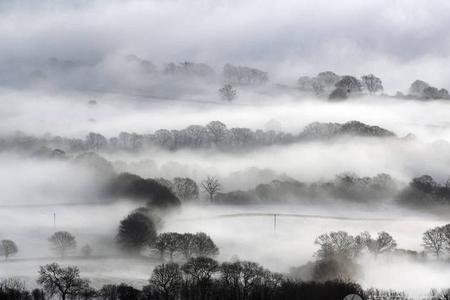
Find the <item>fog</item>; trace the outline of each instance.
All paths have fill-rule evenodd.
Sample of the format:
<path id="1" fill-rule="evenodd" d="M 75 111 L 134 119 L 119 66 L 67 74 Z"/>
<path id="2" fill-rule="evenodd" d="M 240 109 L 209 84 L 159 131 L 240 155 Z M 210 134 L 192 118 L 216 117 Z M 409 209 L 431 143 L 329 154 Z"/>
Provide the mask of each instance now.
<path id="1" fill-rule="evenodd" d="M 284 1 L 275 6 L 269 1 L 198 1 L 176 1 L 78 1 L 74 3 L 55 3 L 51 1 L 13 1 L 2 4 L 0 30 L 3 48 L 0 53 L 0 58 L 9 62 L 3 66 L 12 75 L 2 76 L 3 80 L 13 84 L 34 69 L 40 69 L 50 57 L 81 62 L 82 67 L 72 78 L 71 86 L 93 86 L 89 81 L 94 79 L 98 85 L 102 77 L 117 78 L 118 74 L 113 67 L 116 56 L 132 53 L 158 64 L 186 60 L 204 62 L 218 67 L 227 62 L 254 66 L 271 71 L 273 77 L 285 81 L 294 81 L 300 74 L 314 74 L 325 69 L 330 69 L 340 73 L 361 75 L 367 72 L 378 74 L 388 83 L 388 90 L 405 89 L 416 78 L 421 77 L 435 85 L 446 86 L 449 78 L 448 64 L 450 43 L 446 33 L 449 25 L 449 4 L 445 1 L 435 1 L 432 6 L 426 1 L 361 1 L 347 0 L 331 4 L 327 1 Z"/>
<path id="2" fill-rule="evenodd" d="M 140 288 L 147 284 L 154 268 L 162 262 L 152 244 L 134 253 L 122 251 L 117 235 L 120 222 L 134 211 L 150 220 L 158 234 L 166 232 L 206 232 L 220 249 L 216 261 L 250 260 L 286 276 L 295 276 L 293 269 L 318 261 L 316 238 L 323 233 L 343 231 L 355 236 L 365 230 L 373 236 L 387 231 L 397 242 L 397 249 L 376 257 L 368 252 L 353 259 L 362 270 L 353 280 L 364 288 L 395 289 L 420 298 L 433 289 L 449 288 L 450 239 L 440 260 L 422 245 L 424 231 L 450 223 L 450 97 L 445 89 L 450 89 L 450 3 L 446 1 L 399 0 L 395 1 L 280 1 L 275 5 L 269 1 L 205 0 L 183 1 L 39 1 L 0 1 L 0 219 L 0 240 L 12 240 L 18 245 L 18 253 L 0 262 L 0 280 L 15 277 L 25 280 L 28 289 L 37 287 L 38 267 L 55 261 L 64 265 L 76 265 L 95 288 L 124 282 Z M 211 142 L 213 134 L 206 126 L 212 121 L 223 122 L 230 137 L 238 127 L 273 136 L 269 142 L 234 142 L 233 138 Z M 76 237 L 77 248 L 65 258 L 56 256 L 48 239 L 56 231 L 68 231 Z M 300 76 L 312 77 L 329 69 L 340 81 L 304 89 L 298 81 Z M 189 202 L 177 193 L 174 178 L 192 178 L 197 194 Z M 193 146 L 184 140 L 185 128 L 199 124 L 209 142 Z M 302 138 L 302 133 L 312 122 L 331 123 L 330 136 L 318 132 L 317 136 Z M 156 131 L 182 132 L 172 148 L 155 142 Z M 381 78 L 383 89 L 371 92 L 361 76 L 372 73 Z M 203 184 L 210 175 L 220 183 L 220 192 L 208 196 Z M 349 186 L 357 190 L 355 199 L 338 183 L 341 174 L 351 174 Z M 244 77 L 233 83 L 223 69 L 229 63 Z M 338 86 L 346 75 L 354 76 L 359 90 Z M 286 196 L 263 201 L 259 194 L 271 188 Z M 139 147 L 124 147 L 119 144 L 131 136 L 141 138 Z M 430 84 L 415 94 L 409 85 L 418 78 Z M 161 191 L 173 196 L 175 204 L 161 198 L 160 207 L 152 202 Z M 342 135 L 333 129 L 351 121 L 360 121 Z M 90 147 L 87 135 L 97 133 L 104 139 Z M 228 99 L 218 90 L 229 85 L 236 95 Z M 84 256 L 81 248 L 88 243 L 92 248 L 92 256 Z M 330 94 L 341 88 L 344 98 L 334 100 Z M 378 174 L 388 174 L 387 183 L 374 180 Z M 216 200 L 233 193 L 236 202 Z M 367 186 L 384 196 L 372 199 Z M 119 177 L 124 171 L 141 177 Z M 245 203 L 245 194 L 259 200 Z M 175 261 L 184 264 L 183 258 L 176 253 Z M 294 189 L 310 188 L 305 195 Z"/>
<path id="3" fill-rule="evenodd" d="M 213 120 L 219 120 L 229 127 L 244 127 L 267 130 L 274 129 L 270 122 L 275 122 L 277 130 L 298 133 L 307 125 L 313 122 L 344 122 L 363 119 L 364 123 L 381 126 L 392 131 L 401 137 L 411 133 L 424 142 L 432 142 L 440 140 L 449 140 L 450 132 L 448 105 L 446 101 L 425 102 L 378 97 L 364 97 L 336 103 L 310 98 L 304 98 L 298 95 L 287 93 L 272 95 L 265 93 L 260 94 L 250 90 L 242 95 L 231 105 L 220 100 L 215 90 L 215 94 L 206 101 L 192 99 L 172 100 L 144 97 L 134 97 L 127 95 L 112 95 L 107 93 L 91 94 L 68 94 L 56 92 L 50 95 L 37 92 L 16 92 L 4 91 L 0 96 L 5 105 L 1 107 L 0 113 L 3 119 L 0 129 L 3 134 L 20 131 L 34 135 L 41 136 L 46 133 L 68 137 L 84 138 L 89 132 L 98 132 L 108 137 L 117 136 L 120 132 L 151 133 L 159 129 L 181 129 L 193 124 L 204 125 Z M 88 105 L 88 100 L 97 100 L 97 106 Z"/>

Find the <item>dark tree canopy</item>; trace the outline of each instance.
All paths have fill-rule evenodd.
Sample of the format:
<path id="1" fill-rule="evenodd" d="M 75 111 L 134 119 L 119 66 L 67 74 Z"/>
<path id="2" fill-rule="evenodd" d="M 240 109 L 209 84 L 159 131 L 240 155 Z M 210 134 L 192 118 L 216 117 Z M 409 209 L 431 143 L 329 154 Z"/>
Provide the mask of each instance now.
<path id="1" fill-rule="evenodd" d="M 149 206 L 153 206 L 161 208 L 167 208 L 180 205 L 180 201 L 170 189 L 166 186 L 153 179 L 144 179 L 136 175 L 128 173 L 122 173 L 115 178 L 107 187 L 108 193 L 117 197 L 129 197 L 131 198 L 145 200 Z"/>
<path id="2" fill-rule="evenodd" d="M 118 229 L 118 233 L 116 237 L 117 242 L 123 250 L 127 251 L 133 254 L 139 254 L 142 248 L 150 243 L 156 239 L 156 232 L 154 224 L 151 219 L 144 215 L 140 213 L 132 213 L 125 218 L 121 221 Z"/>
<path id="3" fill-rule="evenodd" d="M 356 78 L 355 77 L 346 75 L 347 76 L 344 76 L 335 84 L 336 88 L 340 88 L 344 89 L 348 93 L 357 93 L 362 91 L 362 83 Z"/>
<path id="4" fill-rule="evenodd" d="M 340 100 L 344 100 L 348 98 L 348 93 L 346 89 L 339 87 L 338 87 L 334 89 L 329 96 L 329 100 L 333 100 L 335 101 Z"/>

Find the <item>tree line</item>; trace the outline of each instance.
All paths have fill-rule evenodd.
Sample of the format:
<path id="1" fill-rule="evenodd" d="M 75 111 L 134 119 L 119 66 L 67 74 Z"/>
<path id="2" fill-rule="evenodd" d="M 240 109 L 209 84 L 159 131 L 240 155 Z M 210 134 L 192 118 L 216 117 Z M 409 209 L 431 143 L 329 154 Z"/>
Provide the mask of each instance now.
<path id="1" fill-rule="evenodd" d="M 108 138 L 99 133 L 90 132 L 84 140 L 80 139 L 57 136 L 35 137 L 20 133 L 11 134 L 0 139 L 0 149 L 4 150 L 13 149 L 25 151 L 31 151 L 37 156 L 63 158 L 66 153 L 80 153 L 88 151 L 129 151 L 133 152 L 154 147 L 170 150 L 174 150 L 186 148 L 195 149 L 213 149 L 227 151 L 234 151 L 245 150 L 274 145 L 283 145 L 314 140 L 325 140 L 347 136 L 372 137 L 395 137 L 394 133 L 381 127 L 369 125 L 358 121 L 351 121 L 344 123 L 323 123 L 315 122 L 308 125 L 298 135 L 277 130 L 255 130 L 240 127 L 230 128 L 220 121 L 213 121 L 205 125 L 191 125 L 183 129 L 177 130 L 161 129 L 149 134 L 142 134 L 123 132 L 115 137 Z"/>
<path id="2" fill-rule="evenodd" d="M 40 287 L 28 292 L 24 283 L 18 279 L 9 279 L 0 281 L 0 300 L 48 300 L 52 299 L 97 300 L 210 300 L 263 300 L 294 299 L 335 300 L 342 299 L 349 294 L 357 294 L 364 295 L 362 288 L 357 284 L 347 281 L 305 282 L 291 279 L 278 273 L 271 272 L 257 263 L 249 261 L 218 262 L 213 259 L 205 257 L 195 257 L 181 265 L 174 263 L 165 263 L 155 267 L 146 285 L 139 289 L 124 283 L 116 285 L 112 284 L 103 285 L 100 289 L 96 289 L 91 286 L 89 280 L 82 278 L 78 266 L 62 266 L 56 263 L 40 266 L 37 282 Z"/>
<path id="3" fill-rule="evenodd" d="M 136 82 L 142 81 L 141 88 L 146 90 L 148 82 L 152 82 L 153 92 L 155 84 L 161 84 L 161 90 L 164 90 L 165 85 L 178 86 L 186 93 L 190 92 L 186 85 L 191 87 L 207 83 L 219 83 L 224 85 L 219 90 L 219 94 L 225 101 L 233 101 L 237 96 L 237 88 L 256 87 L 269 83 L 269 73 L 253 67 L 239 65 L 225 64 L 219 73 L 206 63 L 189 61 L 177 62 L 171 62 L 158 67 L 149 60 L 130 53 L 122 58 L 123 72 L 128 72 L 134 79 L 133 84 L 123 80 L 110 83 L 115 86 L 113 87 L 127 90 L 127 88 L 136 89 Z M 373 74 L 367 74 L 360 77 L 349 75 L 339 75 L 331 71 L 323 71 L 314 76 L 299 76 L 296 87 L 302 92 L 321 97 L 327 97 L 331 100 L 341 100 L 365 94 L 376 95 L 384 92 L 384 86 L 381 78 Z M 51 58 L 43 69 L 33 71 L 28 77 L 28 81 L 33 82 L 47 81 L 51 78 L 57 79 L 68 74 L 68 72 L 75 71 L 81 67 L 85 68 L 92 66 L 78 61 Z M 417 79 L 412 83 L 407 93 L 398 92 L 394 97 L 402 99 L 417 99 L 421 100 L 450 99 L 448 91 L 444 88 L 437 88 L 422 80 Z M 162 96 L 168 93 L 163 93 Z"/>
<path id="4" fill-rule="evenodd" d="M 359 79 L 350 75 L 338 75 L 331 71 L 319 72 L 315 77 L 301 76 L 297 82 L 299 90 L 319 96 L 328 96 L 328 100 L 344 100 L 350 97 L 360 96 L 364 94 L 368 94 L 373 95 L 382 93 L 384 89 L 382 81 L 380 78 L 372 74 L 363 75 Z M 395 95 L 396 98 L 427 100 L 435 100 L 439 99 L 450 100 L 449 91 L 443 88 L 439 89 L 421 80 L 416 80 L 411 85 L 406 95 L 400 92 Z"/>
<path id="5" fill-rule="evenodd" d="M 365 231 L 354 236 L 344 231 L 329 232 L 319 235 L 313 242 L 319 247 L 315 254 L 316 260 L 300 267 L 292 268 L 288 274 L 272 273 L 256 262 L 238 260 L 220 263 L 213 258 L 219 250 L 210 237 L 204 233 L 179 233 L 169 232 L 157 234 L 151 219 L 136 211 L 123 219 L 119 226 L 116 240 L 119 246 L 129 255 L 141 255 L 144 248 L 156 250 L 163 263 L 154 268 L 148 284 L 141 290 L 125 284 L 117 285 L 106 285 L 97 290 L 90 286 L 89 280 L 81 278 L 79 269 L 75 266 L 64 267 L 54 263 L 40 267 L 38 281 L 42 288 L 27 292 L 24 284 L 17 280 L 5 280 L 0 283 L 0 299 L 35 300 L 51 299 L 56 296 L 62 299 L 102 299 L 106 300 L 133 299 L 200 299 L 204 300 L 215 299 L 243 300 L 258 299 L 295 299 L 301 295 L 310 299 L 336 299 L 336 292 L 342 290 L 342 294 L 349 289 L 364 295 L 359 286 L 350 282 L 360 276 L 361 268 L 355 260 L 366 253 L 376 256 L 387 255 L 399 255 L 426 258 L 422 254 L 398 248 L 395 239 L 388 232 L 379 232 L 375 237 Z M 446 249 L 450 252 L 450 224 L 426 230 L 423 236 L 423 244 L 425 251 L 431 253 L 439 260 Z M 52 249 L 63 258 L 76 248 L 76 238 L 68 232 L 57 232 L 49 238 Z M 317 295 L 310 294 L 313 290 Z"/>

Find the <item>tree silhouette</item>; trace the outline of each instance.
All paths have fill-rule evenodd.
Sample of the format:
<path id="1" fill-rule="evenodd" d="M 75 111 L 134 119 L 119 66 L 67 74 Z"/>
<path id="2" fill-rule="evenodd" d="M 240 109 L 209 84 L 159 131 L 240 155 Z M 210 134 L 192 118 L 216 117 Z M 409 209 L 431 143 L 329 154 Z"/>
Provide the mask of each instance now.
<path id="1" fill-rule="evenodd" d="M 208 176 L 206 179 L 201 182 L 202 190 L 208 194 L 211 202 L 213 201 L 214 197 L 222 188 L 222 187 L 217 178 Z"/>
<path id="2" fill-rule="evenodd" d="M 118 233 L 116 239 L 119 245 L 125 250 L 133 254 L 139 254 L 141 250 L 144 246 L 149 244 L 156 239 L 156 232 L 154 224 L 148 217 L 140 213 L 136 212 L 129 215 L 121 221 L 118 229 Z"/>
<path id="3" fill-rule="evenodd" d="M 18 253 L 18 248 L 15 242 L 11 240 L 1 240 L 0 243 L 0 255 L 2 255 L 6 258 L 4 259 L 7 260 L 9 256 L 13 255 L 17 253 Z"/>
<path id="4" fill-rule="evenodd" d="M 67 296 L 74 298 L 79 295 L 81 291 L 89 286 L 89 282 L 86 280 L 80 278 L 79 270 L 77 266 L 60 267 L 57 263 L 53 263 L 45 266 L 40 266 L 39 276 L 37 282 L 38 284 L 42 285 L 46 293 L 51 297 L 57 294 L 59 294 L 62 300 L 65 300 Z"/>
<path id="5" fill-rule="evenodd" d="M 423 245 L 425 249 L 426 250 L 431 252 L 439 259 L 440 255 L 443 251 L 445 246 L 446 238 L 446 237 L 442 228 L 443 227 L 436 227 L 434 228 L 426 231 L 423 235 Z"/>
<path id="6" fill-rule="evenodd" d="M 154 268 L 152 275 L 150 279 L 150 283 L 154 285 L 159 290 L 163 293 L 165 300 L 176 299 L 181 287 L 183 280 L 182 273 L 178 264 L 174 263 L 169 263 L 160 265 Z"/>
<path id="7" fill-rule="evenodd" d="M 66 256 L 67 252 L 74 250 L 76 247 L 76 240 L 74 236 L 70 233 L 66 231 L 58 231 L 60 232 L 56 232 L 48 239 L 51 244 L 53 250 L 62 257 Z"/>

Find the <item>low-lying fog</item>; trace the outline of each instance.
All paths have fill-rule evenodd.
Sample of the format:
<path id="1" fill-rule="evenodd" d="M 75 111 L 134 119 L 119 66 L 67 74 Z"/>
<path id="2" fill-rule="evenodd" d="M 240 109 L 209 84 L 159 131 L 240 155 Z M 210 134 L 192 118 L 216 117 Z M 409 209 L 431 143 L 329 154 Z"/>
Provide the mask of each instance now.
<path id="1" fill-rule="evenodd" d="M 398 247 L 415 250 L 421 250 L 421 234 L 429 228 L 444 224 L 443 220 L 398 209 L 380 210 L 368 212 L 357 208 L 286 206 L 225 207 L 206 205 L 186 205 L 165 220 L 162 231 L 192 232 L 203 231 L 210 235 L 217 244 L 220 250 L 219 260 L 229 260 L 235 258 L 257 261 L 274 271 L 288 272 L 290 267 L 299 266 L 314 259 L 313 254 L 318 248 L 314 244 L 315 238 L 322 233 L 331 231 L 344 230 L 352 234 L 368 231 L 373 235 L 380 231 L 388 231 L 397 241 Z M 55 230 L 66 230 L 72 232 L 77 238 L 79 248 L 86 243 L 91 243 L 94 257 L 89 259 L 64 259 L 61 263 L 79 265 L 83 275 L 92 278 L 95 284 L 124 281 L 142 285 L 150 276 L 152 267 L 159 262 L 153 259 L 128 259 L 116 257 L 117 253 L 110 250 L 118 222 L 137 205 L 125 202 L 108 205 L 81 205 L 65 206 L 19 207 L 1 208 L 0 213 L 1 238 L 14 237 L 21 251 L 15 259 L 0 265 L 0 276 L 20 276 L 26 278 L 31 286 L 37 273 L 38 266 L 55 260 L 50 252 L 47 239 Z M 449 268 L 431 263 L 424 264 L 399 258 L 384 259 L 362 258 L 363 275 L 358 281 L 365 287 L 390 288 L 404 290 L 412 294 L 425 294 L 431 288 L 445 288 L 450 274 Z M 252 216 L 226 217 L 222 216 L 236 213 L 292 213 L 329 216 L 344 216 L 362 220 L 344 220 L 301 218 L 282 216 L 277 216 L 276 233 L 272 216 Z M 53 223 L 53 213 L 56 213 L 56 224 Z M 427 274 L 425 280 L 423 274 Z"/>
<path id="2" fill-rule="evenodd" d="M 337 174 L 350 171 L 361 177 L 388 173 L 401 191 L 414 177 L 429 174 L 438 184 L 422 177 L 431 187 L 421 201 L 443 200 L 431 192 L 442 190 L 450 174 L 450 102 L 447 90 L 450 76 L 449 1 L 316 1 L 244 1 L 75 1 L 29 1 L 0 1 L 0 191 L 0 240 L 11 239 L 17 243 L 20 252 L 6 261 L 0 260 L 0 279 L 16 276 L 26 279 L 28 289 L 36 286 L 38 266 L 56 261 L 79 266 L 83 277 L 91 279 L 95 288 L 107 283 L 126 282 L 141 286 L 147 283 L 154 266 L 160 262 L 153 257 L 126 257 L 117 251 L 115 239 L 119 222 L 136 208 L 146 205 L 129 199 L 107 200 L 100 188 L 105 181 L 100 173 L 74 162 L 75 153 L 59 154 L 59 158 L 38 158 L 36 149 L 26 149 L 28 140 L 20 144 L 19 151 L 2 139 L 19 131 L 36 137 L 55 136 L 83 139 L 92 131 L 111 139 L 123 132 L 148 134 L 160 129 L 181 129 L 191 125 L 205 125 L 214 120 L 222 121 L 228 128 L 241 127 L 299 134 L 311 122 L 346 122 L 355 120 L 395 132 L 398 138 L 346 137 L 256 148 L 245 152 L 244 148 L 228 150 L 182 148 L 176 152 L 150 148 L 134 153 L 103 148 L 99 154 L 110 162 L 117 173 L 128 172 L 147 178 L 189 177 L 199 185 L 206 176 L 215 176 L 223 186 L 222 192 L 253 189 L 256 185 L 289 178 L 308 183 L 333 180 Z M 391 234 L 400 248 L 422 251 L 422 235 L 428 229 L 448 223 L 443 209 L 440 217 L 417 210 L 398 207 L 393 199 L 383 199 L 382 205 L 358 205 L 330 200 L 328 204 L 287 204 L 255 205 L 229 206 L 207 203 L 202 192 L 199 202 L 185 205 L 165 217 L 158 231 L 207 232 L 220 249 L 219 261 L 237 258 L 255 261 L 274 271 L 285 272 L 315 259 L 315 238 L 322 233 L 344 230 L 354 235 L 366 230 L 374 236 L 382 230 Z M 376 258 L 362 257 L 363 274 L 356 281 L 366 288 L 394 289 L 424 296 L 432 288 L 449 288 L 449 261 L 410 259 L 394 255 Z M 54 232 L 64 230 L 76 235 L 78 249 L 70 257 L 58 260 L 50 249 L 48 239 Z M 381 78 L 374 91 L 365 83 L 363 92 L 357 78 L 372 73 Z M 326 74 L 317 82 L 305 78 L 327 70 L 336 71 L 335 77 Z M 92 257 L 82 258 L 80 250 L 87 243 L 93 247 Z M 252 213 L 278 214 L 274 233 L 274 216 L 225 216 Z M 287 217 L 283 213 L 323 216 L 318 218 Z M 231 64 L 231 77 L 225 73 L 225 64 Z M 346 100 L 332 102 L 340 92 Z M 309 86 L 301 91 L 301 77 Z M 427 82 L 419 82 L 407 89 L 417 78 Z"/>
<path id="3" fill-rule="evenodd" d="M 244 92 L 231 104 L 225 103 L 218 98 L 216 86 L 205 101 L 195 101 L 195 99 L 173 100 L 105 94 L 74 94 L 27 92 L 17 92 L 1 91 L 0 101 L 9 104 L 0 107 L 2 122 L 0 129 L 1 134 L 19 131 L 40 136 L 46 133 L 63 136 L 84 138 L 89 132 L 98 132 L 108 137 L 115 136 L 124 131 L 142 134 L 154 132 L 158 129 L 181 129 L 193 124 L 204 125 L 213 120 L 219 120 L 230 127 L 247 127 L 253 129 L 273 129 L 287 132 L 298 133 L 307 125 L 313 122 L 337 122 L 342 123 L 352 120 L 358 120 L 368 124 L 381 126 L 402 136 L 412 133 L 423 141 L 450 140 L 450 114 L 447 101 L 433 101 L 427 102 L 394 98 L 366 97 L 335 103 L 331 103 L 324 99 L 305 99 L 293 92 L 273 95 L 265 93 Z M 89 100 L 97 100 L 97 105 L 88 105 Z"/>
<path id="4" fill-rule="evenodd" d="M 218 176 L 226 191 L 252 188 L 256 185 L 287 176 L 303 181 L 330 180 L 338 173 L 351 171 L 361 176 L 373 176 L 379 173 L 388 173 L 405 185 L 414 176 L 429 174 L 442 183 L 447 179 L 450 162 L 449 148 L 450 132 L 448 103 L 439 102 L 428 103 L 367 97 L 340 103 L 328 103 L 323 100 L 295 100 L 292 95 L 279 98 L 276 103 L 262 96 L 257 105 L 250 105 L 251 98 L 243 97 L 232 105 L 188 102 L 172 108 L 166 102 L 150 104 L 135 98 L 130 106 L 117 96 L 97 99 L 97 106 L 89 106 L 86 102 L 91 97 L 61 99 L 59 95 L 30 97 L 15 92 L 7 96 L 11 105 L 0 107 L 0 113 L 3 118 L 1 132 L 8 133 L 13 129 L 39 135 L 45 132 L 72 137 L 83 137 L 91 130 L 111 137 L 123 131 L 144 133 L 163 128 L 182 128 L 192 124 L 205 124 L 212 120 L 222 120 L 229 128 L 234 126 L 265 130 L 272 119 L 285 131 L 297 133 L 312 121 L 342 122 L 364 118 L 364 122 L 394 131 L 400 137 L 412 132 L 418 139 L 405 141 L 356 138 L 330 142 L 315 142 L 263 148 L 244 153 L 221 153 L 210 150 L 181 150 L 174 152 L 151 149 L 142 153 L 101 153 L 114 165 L 117 172 L 126 171 L 146 177 L 190 177 L 198 182 L 208 175 Z M 98 202 L 98 179 L 95 173 L 66 161 L 42 160 L 35 158 L 25 158 L 18 154 L 2 153 L 0 159 L 0 239 L 13 238 L 19 246 L 19 254 L 9 262 L 0 264 L 0 277 L 21 276 L 32 286 L 39 266 L 53 261 L 47 238 L 55 231 L 66 230 L 76 235 L 79 248 L 88 243 L 94 248 L 94 257 L 90 259 L 72 258 L 62 262 L 80 266 L 82 274 L 93 279 L 94 284 L 124 281 L 144 285 L 157 261 L 153 259 L 128 259 L 117 257 L 118 253 L 113 250 L 114 238 L 120 220 L 139 205 L 126 201 L 108 204 Z M 421 240 L 423 231 L 444 224 L 444 220 L 387 205 L 370 211 L 361 207 L 281 205 L 277 206 L 217 206 L 201 205 L 186 205 L 165 219 L 162 231 L 194 232 L 203 231 L 210 235 L 220 248 L 219 260 L 228 260 L 234 257 L 257 261 L 274 271 L 288 272 L 290 267 L 299 266 L 311 260 L 317 248 L 313 242 L 320 233 L 343 230 L 353 234 L 368 230 L 372 235 L 385 230 L 396 239 L 399 248 L 422 251 Z M 432 263 L 425 264 L 398 258 L 362 258 L 363 276 L 357 281 L 364 286 L 404 290 L 413 294 L 425 294 L 431 288 L 445 288 L 450 274 L 448 268 Z M 275 234 L 272 216 L 259 216 L 228 218 L 215 218 L 221 214 L 256 213 L 290 213 L 361 218 L 357 220 L 311 219 L 278 216 Z M 384 220 L 363 220 L 380 218 Z"/>

